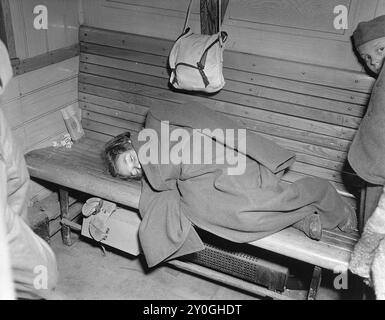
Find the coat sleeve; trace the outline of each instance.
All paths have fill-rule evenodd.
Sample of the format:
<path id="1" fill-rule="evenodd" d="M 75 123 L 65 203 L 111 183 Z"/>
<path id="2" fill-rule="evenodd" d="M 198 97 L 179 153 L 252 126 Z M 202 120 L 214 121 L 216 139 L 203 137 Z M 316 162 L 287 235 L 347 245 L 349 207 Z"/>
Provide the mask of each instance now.
<path id="1" fill-rule="evenodd" d="M 159 121 L 168 121 L 173 125 L 192 128 L 193 129 L 208 129 L 212 131 L 216 129 L 232 129 L 236 130 L 245 128 L 241 126 L 235 121 L 223 114 L 210 109 L 196 102 L 189 102 L 189 103 L 178 105 L 157 106 L 150 109 L 147 117 L 146 124 L 154 120 Z M 277 173 L 288 168 L 295 160 L 295 154 L 279 146 L 274 142 L 256 133 L 246 130 L 246 135 L 245 140 L 246 150 L 243 150 L 241 142 L 237 133 L 235 133 L 234 141 L 227 141 L 225 136 L 225 141 L 219 141 L 220 142 L 240 152 L 249 156 L 263 165 L 273 172 Z"/>
<path id="2" fill-rule="evenodd" d="M 166 260 L 205 249 L 204 248 L 202 242 L 188 219 L 180 211 L 180 197 L 178 189 L 162 191 L 157 191 L 153 190 L 145 179 L 142 179 L 142 191 L 139 205 L 139 209 L 142 219 L 139 230 L 139 238 L 148 266 L 152 267 Z"/>
<path id="3" fill-rule="evenodd" d="M 5 213 L 7 209 L 7 198 L 6 175 L 6 168 L 3 156 L 0 148 L 0 281 L 1 285 L 0 294 L 0 300 L 5 300 L 14 299 L 14 291 L 12 279 L 11 268 L 11 264 L 8 245 L 7 243 L 5 217 Z"/>
<path id="4" fill-rule="evenodd" d="M 7 184 L 7 188 L 8 204 L 10 208 L 9 212 L 11 211 L 15 214 L 22 217 L 25 221 L 27 218 L 27 209 L 29 186 L 29 182 L 30 180 L 23 153 L 18 146 L 12 135 L 10 128 L 1 110 L 0 111 L 0 150 L 6 166 Z M 12 215 L 8 214 L 5 218 L 6 222 L 8 225 L 12 224 Z"/>

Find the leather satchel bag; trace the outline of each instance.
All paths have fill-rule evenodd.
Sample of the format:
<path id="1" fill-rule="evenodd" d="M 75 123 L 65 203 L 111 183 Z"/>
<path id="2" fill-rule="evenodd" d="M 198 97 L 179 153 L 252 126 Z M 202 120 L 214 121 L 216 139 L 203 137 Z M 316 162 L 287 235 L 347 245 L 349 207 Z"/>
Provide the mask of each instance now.
<path id="1" fill-rule="evenodd" d="M 187 26 L 193 0 L 190 0 L 189 6 L 187 12 L 184 28 L 184 32 L 176 41 L 169 55 L 169 63 L 171 70 L 170 82 L 174 88 L 178 89 L 194 91 L 201 91 L 209 93 L 214 93 L 224 88 L 225 82 L 222 71 L 223 67 L 223 56 L 224 44 L 227 39 L 227 33 L 220 30 L 217 34 L 209 35 L 194 34 Z M 219 20 L 221 17 L 221 0 L 219 2 Z M 221 30 L 221 19 L 218 25 Z"/>

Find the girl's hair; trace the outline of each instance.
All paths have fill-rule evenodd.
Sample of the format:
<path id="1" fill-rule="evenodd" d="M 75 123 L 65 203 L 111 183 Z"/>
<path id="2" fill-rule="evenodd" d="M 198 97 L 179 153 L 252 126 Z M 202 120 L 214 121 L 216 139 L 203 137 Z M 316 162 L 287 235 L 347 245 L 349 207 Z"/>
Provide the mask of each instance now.
<path id="1" fill-rule="evenodd" d="M 126 132 L 117 136 L 108 142 L 106 143 L 104 151 L 104 159 L 108 169 L 110 173 L 113 177 L 117 177 L 119 175 L 117 171 L 116 164 L 116 160 L 119 155 L 125 152 L 133 149 L 132 143 L 130 138 L 131 136 L 130 132 Z"/>

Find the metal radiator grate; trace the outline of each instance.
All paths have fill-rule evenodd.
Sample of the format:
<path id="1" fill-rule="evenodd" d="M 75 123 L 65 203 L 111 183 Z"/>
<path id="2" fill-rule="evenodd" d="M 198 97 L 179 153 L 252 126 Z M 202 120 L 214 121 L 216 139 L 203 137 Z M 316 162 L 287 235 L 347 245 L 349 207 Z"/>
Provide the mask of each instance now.
<path id="1" fill-rule="evenodd" d="M 282 292 L 285 290 L 286 284 L 289 276 L 289 272 L 288 268 L 259 258 L 244 252 L 231 248 L 229 249 L 212 243 L 208 243 L 205 239 L 205 249 L 199 252 L 191 254 L 185 257 L 184 260 L 207 267 L 220 272 L 234 276 L 239 278 L 265 287 L 270 290 Z"/>

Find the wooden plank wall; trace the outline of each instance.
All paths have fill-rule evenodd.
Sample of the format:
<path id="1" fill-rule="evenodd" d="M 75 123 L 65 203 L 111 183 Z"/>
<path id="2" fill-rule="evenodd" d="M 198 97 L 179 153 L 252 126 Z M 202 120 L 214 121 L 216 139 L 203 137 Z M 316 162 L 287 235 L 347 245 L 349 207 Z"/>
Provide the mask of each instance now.
<path id="1" fill-rule="evenodd" d="M 197 94 L 192 95 L 171 91 L 168 82 L 167 57 L 173 42 L 168 40 L 85 27 L 80 32 L 81 47 L 79 85 L 79 94 L 80 106 L 83 110 L 83 126 L 90 137 L 104 141 L 126 130 L 138 131 L 142 127 L 148 108 L 157 105 L 179 104 L 188 101 L 198 101 L 213 109 L 224 113 L 249 129 L 271 139 L 284 147 L 296 152 L 298 160 L 284 177 L 284 181 L 291 182 L 308 175 L 325 178 L 332 182 L 338 190 L 349 198 L 353 197 L 352 191 L 346 181 L 350 184 L 357 179 L 345 169 L 347 151 L 365 110 L 373 80 L 361 73 L 281 60 L 227 50 L 224 56 L 226 85 L 222 91 L 209 97 Z"/>
<path id="2" fill-rule="evenodd" d="M 49 145 L 67 132 L 61 114 L 60 109 L 72 104 L 78 107 L 78 78 L 79 58 L 77 57 L 55 64 L 18 76 L 12 79 L 5 93 L 1 98 L 0 105 L 12 128 L 13 133 L 16 140 L 25 152 Z M 39 200 L 50 194 L 50 190 L 45 189 L 44 187 L 36 183 L 32 183 L 31 188 L 31 201 Z"/>
<path id="3" fill-rule="evenodd" d="M 79 16 L 79 6 L 80 0 L 10 0 L 10 5 L 17 58 L 22 60 L 50 52 L 58 49 L 72 46 L 78 42 Z M 37 15 L 32 12 L 37 5 L 46 5 L 48 12 L 48 30 L 36 30 L 33 25 L 34 20 Z"/>
<path id="4" fill-rule="evenodd" d="M 229 37 L 226 46 L 229 50 L 255 54 L 289 60 L 357 71 L 361 71 L 362 67 L 358 61 L 352 50 L 351 35 L 359 22 L 368 20 L 385 13 L 385 0 L 262 0 L 230 0 L 223 23 L 223 30 L 229 33 Z M 89 26 L 173 40 L 179 36 L 182 30 L 189 0 L 83 0 L 84 24 Z M 344 30 L 335 29 L 333 23 L 336 16 L 333 9 L 339 5 L 344 5 L 348 10 L 348 29 Z M 199 6 L 201 0 L 194 0 L 190 22 L 193 32 L 200 32 Z"/>
<path id="5" fill-rule="evenodd" d="M 65 60 L 59 63 L 52 64 L 53 56 L 64 56 L 73 51 L 74 45 L 78 44 L 79 18 L 79 8 L 80 0 L 8 0 L 12 21 L 13 33 L 15 40 L 16 57 L 21 61 L 20 68 L 27 73 L 14 77 L 2 99 L 0 106 L 4 111 L 11 124 L 15 137 L 25 152 L 51 144 L 53 140 L 59 139 L 66 131 L 60 109 L 72 104 L 78 105 L 78 94 L 77 90 L 78 80 L 79 58 L 77 57 Z M 45 5 L 48 10 L 48 30 L 36 30 L 33 26 L 33 21 L 36 16 L 33 12 L 35 5 Z M 49 195 L 51 191 L 36 183 L 31 184 L 31 201 L 39 200 Z M 37 70 L 32 64 L 37 63 L 47 66 Z M 49 60 L 40 63 L 39 58 Z M 52 56 L 42 56 L 48 53 Z"/>

